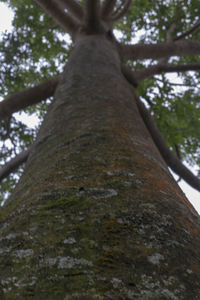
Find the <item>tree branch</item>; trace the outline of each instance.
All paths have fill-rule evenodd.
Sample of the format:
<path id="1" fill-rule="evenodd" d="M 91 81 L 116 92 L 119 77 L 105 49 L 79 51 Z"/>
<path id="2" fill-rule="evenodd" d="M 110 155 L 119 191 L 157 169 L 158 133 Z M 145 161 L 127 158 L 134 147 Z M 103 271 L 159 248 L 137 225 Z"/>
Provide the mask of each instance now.
<path id="1" fill-rule="evenodd" d="M 166 41 L 168 42 L 173 41 L 173 39 L 172 35 L 177 26 L 176 22 L 173 22 L 170 26 L 166 33 Z"/>
<path id="2" fill-rule="evenodd" d="M 199 27 L 200 27 L 200 19 L 193 27 L 180 35 L 175 38 L 174 37 L 174 41 L 176 41 L 185 37 L 189 35 L 193 32 Z"/>
<path id="3" fill-rule="evenodd" d="M 200 191 L 200 180 L 188 169 L 182 163 L 173 152 L 171 152 L 164 139 L 154 120 L 144 105 L 140 100 L 138 96 L 134 92 L 138 108 L 145 124 L 151 135 L 155 144 L 160 152 L 160 153 L 167 164 L 172 170 L 174 172 L 182 178 L 191 186 L 197 190 Z"/>
<path id="4" fill-rule="evenodd" d="M 102 19 L 106 20 L 112 13 L 117 1 L 118 0 L 105 0 L 102 6 L 101 13 Z"/>
<path id="5" fill-rule="evenodd" d="M 176 22 L 173 22 L 170 26 L 166 33 L 166 41 L 167 43 L 172 42 L 173 42 L 173 37 L 172 35 L 177 26 Z M 162 58 L 158 60 L 158 64 L 167 64 L 169 60 L 169 57 L 162 57 Z"/>
<path id="6" fill-rule="evenodd" d="M 121 67 L 121 71 L 126 79 L 127 79 L 128 82 L 132 84 L 135 88 L 137 87 L 139 83 L 135 75 L 136 72 L 133 71 L 128 67 L 122 64 Z"/>
<path id="7" fill-rule="evenodd" d="M 133 0 L 126 0 L 125 3 L 120 11 L 115 14 L 109 18 L 109 21 L 114 22 L 122 18 L 127 12 L 131 4 L 131 1 Z"/>
<path id="8" fill-rule="evenodd" d="M 31 105 L 36 104 L 47 98 L 52 97 L 59 82 L 60 76 L 58 76 L 54 78 L 46 81 L 45 82 L 34 87 L 28 88 L 20 92 L 18 92 L 9 96 L 4 100 L 0 103 L 0 120 L 4 119 L 8 117 L 13 113 L 25 108 Z"/>
<path id="9" fill-rule="evenodd" d="M 144 122 L 152 137 L 152 138 L 160 153 L 163 158 L 168 166 L 178 175 L 182 178 L 191 186 L 197 190 L 200 191 L 200 181 L 190 170 L 186 168 L 173 152 L 171 152 L 164 139 L 160 131 L 151 115 L 137 95 L 134 90 L 133 91 L 139 111 Z M 129 82 L 131 85 L 135 83 L 135 78 L 133 82 L 132 81 L 132 77 L 129 77 L 130 81 Z M 129 79 L 126 76 L 127 80 Z"/>
<path id="10" fill-rule="evenodd" d="M 200 41 L 194 41 L 185 40 L 181 41 L 173 42 L 168 42 L 160 44 L 145 44 L 127 45 L 123 45 L 119 44 L 119 50 L 123 59 L 125 60 L 132 59 L 134 60 L 139 59 L 158 59 L 164 57 L 172 56 L 193 55 L 199 55 L 200 53 Z"/>
<path id="11" fill-rule="evenodd" d="M 100 4 L 99 0 L 85 0 L 85 5 L 84 24 L 84 30 L 88 33 L 97 33 L 101 32 L 102 29 L 100 19 Z"/>
<path id="12" fill-rule="evenodd" d="M 179 160 L 182 160 L 180 150 L 178 145 L 176 144 L 174 144 L 175 152 L 176 152 L 176 156 L 177 156 Z"/>
<path id="13" fill-rule="evenodd" d="M 0 181 L 1 181 L 8 176 L 14 171 L 22 164 L 26 161 L 29 155 L 31 148 L 28 148 L 28 149 L 22 152 L 13 158 L 3 166 L 0 170 Z"/>
<path id="14" fill-rule="evenodd" d="M 35 0 L 35 2 L 45 10 L 62 28 L 70 34 L 73 35 L 75 32 L 79 24 L 78 25 L 77 21 L 64 11 L 59 3 L 54 0 Z"/>
<path id="15" fill-rule="evenodd" d="M 163 72 L 168 73 L 177 72 L 196 71 L 200 70 L 200 64 L 195 64 L 179 65 L 161 64 L 156 64 L 158 65 L 150 66 L 151 67 L 141 69 L 134 72 L 130 70 L 129 72 L 135 73 L 132 75 L 136 78 L 134 79 L 139 82 L 140 81 L 145 79 L 149 77 L 152 77 L 157 74 L 161 74 Z"/>
<path id="16" fill-rule="evenodd" d="M 83 9 L 76 1 L 72 0 L 59 0 L 61 5 L 64 7 L 66 7 L 73 16 L 79 20 L 81 20 L 83 17 Z"/>

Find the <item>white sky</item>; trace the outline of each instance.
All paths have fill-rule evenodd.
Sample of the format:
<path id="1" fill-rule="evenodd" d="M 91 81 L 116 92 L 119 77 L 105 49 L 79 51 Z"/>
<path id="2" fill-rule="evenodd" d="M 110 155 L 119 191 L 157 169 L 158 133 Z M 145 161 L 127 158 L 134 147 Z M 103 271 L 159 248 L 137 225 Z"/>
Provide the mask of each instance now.
<path id="1" fill-rule="evenodd" d="M 180 184 L 179 184 L 182 189 L 186 195 L 187 197 L 194 206 L 199 213 L 200 213 L 200 193 L 195 190 L 192 188 L 182 180 L 181 180 Z M 10 31 L 11 29 L 11 23 L 13 15 L 11 11 L 2 3 L 0 3 L 0 32 L 7 30 Z M 27 124 L 28 123 L 31 127 L 35 125 L 37 121 L 37 119 L 33 117 L 27 117 L 23 112 L 20 116 L 21 121 L 22 121 Z"/>

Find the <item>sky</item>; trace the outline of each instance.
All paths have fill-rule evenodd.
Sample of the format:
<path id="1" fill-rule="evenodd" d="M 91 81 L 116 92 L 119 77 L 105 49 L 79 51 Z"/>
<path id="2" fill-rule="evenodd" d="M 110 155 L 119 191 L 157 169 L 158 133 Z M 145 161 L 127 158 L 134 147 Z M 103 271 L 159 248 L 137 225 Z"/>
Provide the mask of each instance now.
<path id="1" fill-rule="evenodd" d="M 186 196 L 193 205 L 200 215 L 200 193 L 195 190 L 192 188 L 182 180 L 179 184 L 179 185 L 183 191 L 186 195 Z M 13 13 L 2 3 L 0 3 L 0 33 L 6 30 L 9 31 L 12 29 L 11 24 L 13 16 Z M 37 118 L 33 116 L 33 117 L 28 116 L 24 113 L 17 117 L 23 122 L 29 126 L 34 127 L 37 123 Z"/>

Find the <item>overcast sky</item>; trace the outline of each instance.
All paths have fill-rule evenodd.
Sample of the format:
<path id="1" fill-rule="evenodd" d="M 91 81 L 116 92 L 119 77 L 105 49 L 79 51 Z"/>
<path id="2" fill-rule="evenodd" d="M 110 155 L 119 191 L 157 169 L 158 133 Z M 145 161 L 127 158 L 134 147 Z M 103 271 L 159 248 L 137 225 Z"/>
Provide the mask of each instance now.
<path id="1" fill-rule="evenodd" d="M 200 213 L 200 193 L 195 190 L 188 185 L 182 180 L 181 181 L 179 184 L 182 189 L 186 195 L 187 197 L 191 202 L 199 213 Z M 13 15 L 11 11 L 5 6 L 5 4 L 0 3 L 0 32 L 5 31 L 5 30 L 10 31 L 11 29 L 11 23 Z M 20 117 L 21 121 L 22 121 L 32 127 L 37 121 L 37 119 L 33 117 L 28 117 L 24 114 L 23 113 Z"/>

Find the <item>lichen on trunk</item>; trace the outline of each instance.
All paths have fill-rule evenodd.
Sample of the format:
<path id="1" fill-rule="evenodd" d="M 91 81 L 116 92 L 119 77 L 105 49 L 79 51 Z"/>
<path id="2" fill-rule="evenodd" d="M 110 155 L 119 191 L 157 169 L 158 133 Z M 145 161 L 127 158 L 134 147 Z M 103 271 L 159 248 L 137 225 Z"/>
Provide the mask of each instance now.
<path id="1" fill-rule="evenodd" d="M 198 216 L 185 197 L 170 174 L 138 112 L 134 97 L 134 92 L 121 73 L 120 60 L 115 44 L 100 35 L 95 37 L 91 35 L 77 41 L 68 62 L 52 103 L 42 125 L 26 166 L 25 171 L 13 195 L 1 214 L 1 255 L 0 262 L 4 272 L 1 276 L 1 284 L 5 299 L 156 299 L 194 299 L 200 292 L 199 243 L 200 228 Z"/>

